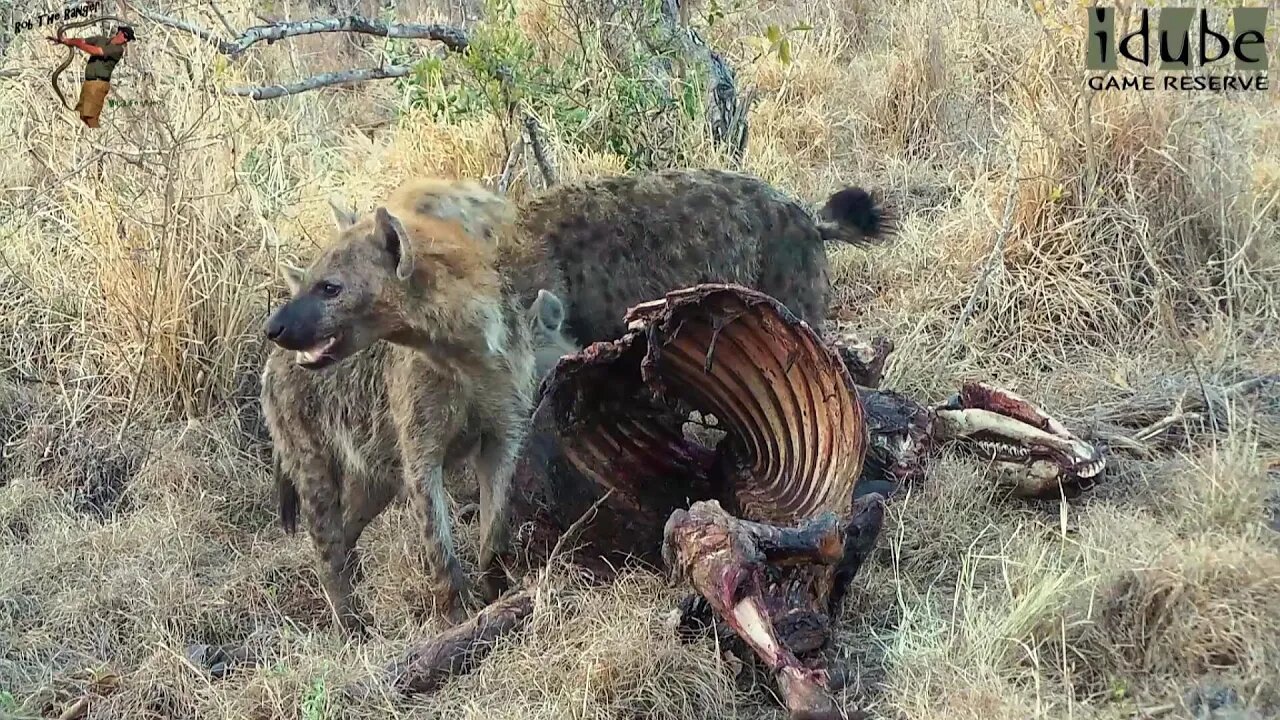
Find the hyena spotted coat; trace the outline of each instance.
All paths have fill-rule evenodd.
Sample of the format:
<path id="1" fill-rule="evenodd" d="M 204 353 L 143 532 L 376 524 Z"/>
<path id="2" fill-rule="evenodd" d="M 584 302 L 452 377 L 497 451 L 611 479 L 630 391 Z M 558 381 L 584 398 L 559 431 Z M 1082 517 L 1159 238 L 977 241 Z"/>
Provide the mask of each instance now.
<path id="1" fill-rule="evenodd" d="M 305 271 L 285 270 L 292 297 L 271 315 L 263 330 L 273 344 L 263 375 L 262 404 L 273 442 L 282 521 L 291 530 L 300 510 L 319 555 L 323 586 L 346 629 L 359 633 L 368 621 L 351 594 L 361 572 L 357 544 L 364 529 L 403 489 L 421 526 L 422 540 L 438 603 L 453 622 L 462 618 L 471 593 L 454 551 L 443 476 L 470 461 L 480 485 L 481 570 L 489 600 L 501 587 L 494 557 L 505 549 L 509 537 L 505 513 L 516 452 L 526 431 L 535 379 L 527 311 L 512 298 L 495 268 L 492 243 L 476 241 L 493 233 L 510 218 L 505 202 L 471 183 L 407 183 L 372 213 L 360 217 L 334 207 L 338 237 Z M 423 197 L 434 197 L 439 210 L 423 212 Z"/>
<path id="2" fill-rule="evenodd" d="M 596 178 L 557 186 L 527 200 L 518 207 L 515 234 L 500 241 L 500 265 L 527 306 L 541 288 L 553 291 L 564 303 L 566 332 L 582 344 L 619 338 L 625 331 L 623 320 L 627 308 L 677 289 L 705 282 L 730 282 L 752 287 L 777 299 L 822 335 L 829 301 L 828 263 L 824 243 L 835 240 L 862 246 L 888 236 L 893 230 L 890 215 L 868 191 L 849 186 L 831 195 L 816 212 L 754 176 L 721 170 L 693 169 Z"/>

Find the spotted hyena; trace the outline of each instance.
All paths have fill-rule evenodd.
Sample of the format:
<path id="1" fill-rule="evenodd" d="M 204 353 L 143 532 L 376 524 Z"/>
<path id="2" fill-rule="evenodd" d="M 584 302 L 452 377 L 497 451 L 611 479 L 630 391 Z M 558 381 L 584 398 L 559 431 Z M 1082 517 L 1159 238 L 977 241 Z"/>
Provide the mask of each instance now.
<path id="1" fill-rule="evenodd" d="M 486 598 L 491 599 L 501 587 L 494 557 L 505 549 L 508 537 L 505 509 L 516 452 L 526 432 L 536 375 L 526 305 L 518 304 L 495 268 L 493 243 L 480 241 L 511 218 L 505 202 L 472 183 L 407 182 L 373 212 L 361 216 L 335 208 L 336 238 L 306 270 L 285 269 L 291 297 L 270 316 L 263 330 L 273 345 L 264 370 L 261 401 L 273 442 L 282 521 L 291 530 L 301 510 L 320 557 L 323 586 L 347 629 L 359 632 L 367 620 L 351 595 L 360 575 L 357 543 L 365 527 L 403 491 L 417 517 L 437 601 L 451 621 L 461 620 L 471 592 L 453 548 L 444 478 L 470 463 L 480 487 L 481 570 Z"/>
<path id="2" fill-rule="evenodd" d="M 548 375 L 561 357 L 578 352 L 582 348 L 565 334 L 565 311 L 562 300 L 554 293 L 545 289 L 540 289 L 527 312 L 527 320 L 529 324 L 535 360 L 535 376 L 540 380 Z"/>
<path id="3" fill-rule="evenodd" d="M 823 243 L 834 240 L 862 246 L 887 236 L 892 231 L 888 213 L 868 191 L 849 186 L 831 195 L 816 212 L 756 177 L 722 170 L 694 169 L 597 178 L 554 187 L 524 202 L 517 208 L 515 233 L 499 242 L 500 265 L 524 303 L 530 303 L 540 289 L 550 289 L 564 302 L 566 333 L 582 344 L 615 339 L 625 332 L 623 320 L 627 308 L 680 288 L 707 282 L 731 282 L 754 288 L 776 298 L 821 335 L 828 306 L 828 264 Z"/>

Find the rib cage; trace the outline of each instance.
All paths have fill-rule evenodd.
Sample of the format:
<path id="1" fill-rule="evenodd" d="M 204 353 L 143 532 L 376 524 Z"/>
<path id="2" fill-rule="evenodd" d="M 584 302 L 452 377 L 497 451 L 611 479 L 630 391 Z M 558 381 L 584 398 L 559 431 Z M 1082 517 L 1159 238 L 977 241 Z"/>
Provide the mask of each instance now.
<path id="1" fill-rule="evenodd" d="M 667 294 L 666 299 L 635 307 L 626 317 L 631 326 L 644 328 L 648 348 L 642 367 L 644 378 L 659 385 L 700 411 L 717 416 L 730 436 L 724 444 L 726 478 L 739 517 L 786 526 L 828 510 L 847 518 L 854 484 L 860 472 L 868 440 L 862 409 L 842 362 L 814 333 L 772 298 L 739 286 L 703 285 Z"/>

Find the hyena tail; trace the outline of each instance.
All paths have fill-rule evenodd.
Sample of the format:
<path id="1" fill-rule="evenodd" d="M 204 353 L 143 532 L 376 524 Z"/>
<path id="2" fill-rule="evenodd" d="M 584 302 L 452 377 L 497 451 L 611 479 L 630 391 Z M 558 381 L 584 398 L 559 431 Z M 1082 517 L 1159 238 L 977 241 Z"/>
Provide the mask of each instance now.
<path id="1" fill-rule="evenodd" d="M 840 241 L 859 246 L 866 246 L 888 238 L 896 231 L 895 218 L 870 192 L 858 187 L 848 187 L 831 195 L 818 213 L 818 228 L 824 241 Z"/>
<path id="2" fill-rule="evenodd" d="M 279 505 L 279 516 L 282 527 L 288 535 L 296 534 L 300 504 L 300 498 L 297 488 L 290 478 L 283 471 L 279 455 L 273 452 L 273 477 L 276 485 Z"/>

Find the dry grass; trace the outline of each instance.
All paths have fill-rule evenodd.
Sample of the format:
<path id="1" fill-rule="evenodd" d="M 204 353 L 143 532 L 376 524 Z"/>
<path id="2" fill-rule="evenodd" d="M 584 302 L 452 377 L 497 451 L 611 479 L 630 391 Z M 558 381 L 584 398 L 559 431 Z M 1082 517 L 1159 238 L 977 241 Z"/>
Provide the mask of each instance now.
<path id="1" fill-rule="evenodd" d="M 566 576 L 545 591 L 530 632 L 430 700 L 340 707 L 333 690 L 436 628 L 403 509 L 394 509 L 370 527 L 366 600 L 378 623 L 371 643 L 348 647 L 332 625 L 303 539 L 285 539 L 277 528 L 255 401 L 261 320 L 281 288 L 272 268 L 279 257 L 306 258 L 327 235 L 327 197 L 336 191 L 363 208 L 409 173 L 496 177 L 504 163 L 503 126 L 487 115 L 447 122 L 423 108 L 394 116 L 407 99 L 390 83 L 256 104 L 209 94 L 210 84 L 294 77 L 333 67 L 334 38 L 313 37 L 255 49 L 246 64 L 232 68 L 184 35 L 139 22 L 150 48 L 122 64 L 116 93 L 154 105 L 111 108 L 102 132 L 89 133 L 45 96 L 54 53 L 32 31 L 7 48 L 23 74 L 1 81 L 0 369 L 0 717 L 54 716 L 70 701 L 91 694 L 88 718 L 711 718 L 771 716 L 768 692 L 708 644 L 678 645 L 664 621 L 677 598 L 657 577 L 634 574 L 610 589 L 585 589 Z M 1275 95 L 1081 94 L 1082 30 L 1074 2 L 1035 11 L 1015 1 L 783 3 L 730 16 L 709 33 L 758 93 L 746 168 L 814 202 L 845 182 L 883 188 L 902 215 L 900 241 L 869 253 L 836 247 L 837 319 L 864 333 L 886 333 L 898 344 L 885 384 L 933 401 L 966 376 L 985 377 L 1036 398 L 1075 428 L 1112 427 L 1120 402 L 1149 399 L 1157 420 L 1176 393 L 1280 368 L 1280 118 Z M 877 557 L 858 578 L 840 628 L 842 651 L 856 671 L 847 699 L 885 718 L 1274 717 L 1280 710 L 1280 402 L 1270 399 L 1215 408 L 1215 420 L 1178 423 L 1147 459 L 1117 453 L 1107 484 L 1072 506 L 1014 504 L 992 498 L 984 467 L 962 457 L 942 457 L 927 482 L 894 506 Z M 263 661 L 216 680 L 189 664 L 183 650 L 194 643 L 248 645 Z M 563 177 L 621 171 L 624 160 L 602 148 L 574 146 L 549 123 Z M 662 119 L 638 127 L 670 157 L 710 158 L 703 129 Z M 523 0 L 518 25 L 550 34 L 540 52 L 565 52 L 560 3 Z M 795 38 L 792 65 L 758 53 L 763 27 L 802 20 L 815 28 Z M 415 2 L 399 8 L 401 18 L 448 17 L 449 9 Z M 236 24 L 253 24 L 249 6 L 221 3 Z M 595 79 L 605 95 L 619 87 L 604 67 Z M 464 558 L 474 556 L 472 527 L 463 527 Z"/>

